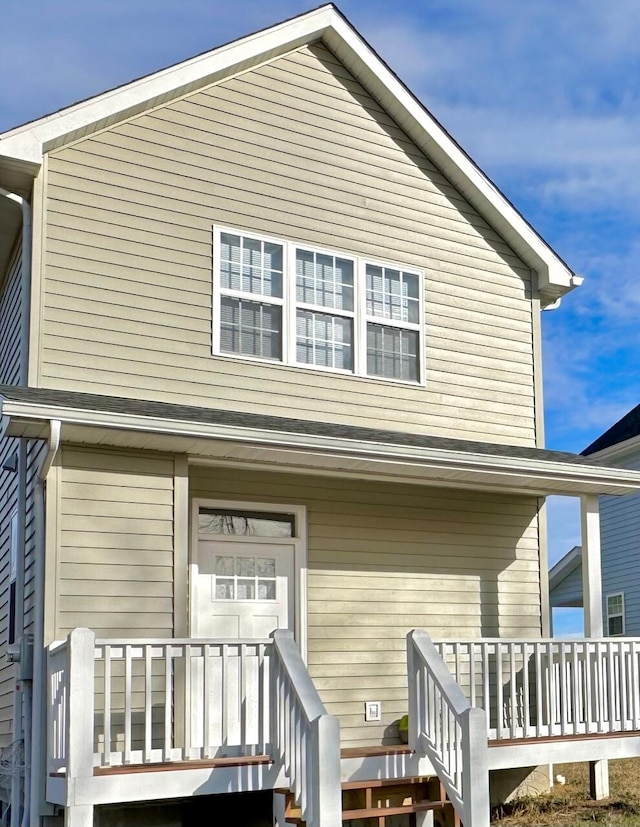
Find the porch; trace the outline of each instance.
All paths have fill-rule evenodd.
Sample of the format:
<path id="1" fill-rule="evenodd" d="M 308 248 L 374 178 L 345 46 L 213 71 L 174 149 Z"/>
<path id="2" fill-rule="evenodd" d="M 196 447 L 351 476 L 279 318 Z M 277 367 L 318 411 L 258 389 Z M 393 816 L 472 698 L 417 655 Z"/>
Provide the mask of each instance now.
<path id="1" fill-rule="evenodd" d="M 68 823 L 87 824 L 94 805 L 268 789 L 289 790 L 300 818 L 317 827 L 337 827 L 341 822 L 341 785 L 374 780 L 438 777 L 466 827 L 486 827 L 489 818 L 488 771 L 569 760 L 592 760 L 640 755 L 640 640 L 477 640 L 433 643 L 425 632 L 415 631 L 407 637 L 408 673 L 409 747 L 340 750 L 338 719 L 327 714 L 290 633 L 281 629 L 265 640 L 96 640 L 91 630 L 77 629 L 63 642 L 48 648 L 49 690 L 47 800 L 66 807 Z"/>

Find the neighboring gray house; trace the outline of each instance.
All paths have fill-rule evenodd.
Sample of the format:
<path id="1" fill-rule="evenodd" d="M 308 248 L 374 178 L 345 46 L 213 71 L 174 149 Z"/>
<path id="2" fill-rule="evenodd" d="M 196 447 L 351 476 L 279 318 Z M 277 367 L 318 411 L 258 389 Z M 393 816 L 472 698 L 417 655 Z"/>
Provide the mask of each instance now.
<path id="1" fill-rule="evenodd" d="M 602 590 L 604 633 L 610 636 L 640 636 L 640 508 L 640 495 L 635 493 L 621 498 L 615 498 L 604 495 L 600 499 Z M 633 470 L 640 470 L 640 406 L 639 404 L 588 446 L 582 454 L 605 464 Z M 549 575 L 550 607 L 582 607 L 582 560 L 580 547 L 576 546 L 552 567 Z"/>
<path id="2" fill-rule="evenodd" d="M 587 635 L 601 639 L 598 496 L 640 491 L 640 473 L 544 448 L 540 314 L 581 282 L 393 74 L 337 10 L 330 4 L 0 135 L 0 799 L 4 824 L 38 827 L 60 815 L 68 827 L 145 824 L 167 827 L 210 820 L 250 827 L 248 807 L 279 826 L 341 827 L 343 821 L 406 824 L 454 806 L 466 827 L 489 827 L 490 771 L 523 775 L 536 764 L 640 754 L 640 712 L 622 691 L 592 696 L 580 677 L 610 674 L 611 645 L 549 640 L 544 502 L 549 494 L 581 498 Z M 407 714 L 409 744 L 400 743 L 398 722 Z"/>

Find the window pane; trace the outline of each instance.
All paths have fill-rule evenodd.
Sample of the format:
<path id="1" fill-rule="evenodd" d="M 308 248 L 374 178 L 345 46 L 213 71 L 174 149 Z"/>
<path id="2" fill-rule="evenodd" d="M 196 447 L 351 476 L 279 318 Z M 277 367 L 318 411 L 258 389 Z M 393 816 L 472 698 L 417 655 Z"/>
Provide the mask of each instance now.
<path id="1" fill-rule="evenodd" d="M 282 360 L 282 312 L 281 307 L 228 297 L 221 297 L 221 350 L 225 352 L 259 357 L 276 360 Z"/>
<path id="2" fill-rule="evenodd" d="M 623 635 L 623 620 L 621 615 L 617 615 L 619 616 L 609 618 L 608 623 L 609 635 Z"/>
<path id="3" fill-rule="evenodd" d="M 367 311 L 369 315 L 417 324 L 419 320 L 419 277 L 415 274 L 407 273 L 391 268 L 385 268 L 367 264 L 366 269 L 366 282 L 367 294 L 366 299 Z"/>
<path id="4" fill-rule="evenodd" d="M 233 576 L 234 572 L 234 559 L 230 556 L 216 556 L 215 561 L 215 571 L 216 575 L 220 575 Z"/>
<path id="5" fill-rule="evenodd" d="M 245 577 L 253 577 L 255 574 L 255 558 L 251 557 L 238 557 L 236 560 L 236 574 Z"/>
<path id="6" fill-rule="evenodd" d="M 287 514 L 274 514 L 258 512 L 244 512 L 225 509 L 202 509 L 199 514 L 198 523 L 198 530 L 200 534 L 244 536 L 294 537 L 294 516 Z M 258 566 L 266 566 L 269 562 L 269 558 L 261 559 L 258 560 Z M 265 576 L 270 576 L 268 571 L 259 569 L 258 574 Z M 233 564 L 231 570 L 217 573 L 233 574 Z M 224 557 L 220 560 L 233 559 Z"/>
<path id="7" fill-rule="evenodd" d="M 320 305 L 331 308 L 353 311 L 353 262 L 347 259 L 343 259 L 329 255 L 297 249 L 296 254 L 296 266 L 297 300 L 303 303 Z"/>
<path id="8" fill-rule="evenodd" d="M 297 329 L 296 358 L 299 363 L 317 365 L 348 370 L 353 370 L 352 341 L 352 320 L 348 318 L 338 317 L 311 311 L 303 311 L 299 310 L 297 314 Z"/>
<path id="9" fill-rule="evenodd" d="M 223 579 L 217 578 L 215 586 L 215 599 L 234 600 L 234 583 L 233 579 Z"/>
<path id="10" fill-rule="evenodd" d="M 413 381 L 418 381 L 418 331 L 405 330 L 373 324 L 367 324 L 367 372 L 371 375 Z"/>
<path id="11" fill-rule="evenodd" d="M 275 571 L 275 558 L 257 558 L 257 572 L 258 576 L 265 577 L 274 577 L 276 572 Z"/>
<path id="12" fill-rule="evenodd" d="M 281 245 L 227 233 L 221 233 L 220 248 L 220 283 L 222 288 L 254 293 L 259 295 L 282 297 L 282 283 L 283 249 Z"/>
<path id="13" fill-rule="evenodd" d="M 258 599 L 263 600 L 276 600 L 276 584 L 274 580 L 271 581 L 267 580 L 258 580 Z"/>
<path id="14" fill-rule="evenodd" d="M 238 579 L 236 589 L 237 587 L 237 600 L 246 600 L 255 599 L 255 583 L 253 579 L 248 579 L 244 580 Z"/>

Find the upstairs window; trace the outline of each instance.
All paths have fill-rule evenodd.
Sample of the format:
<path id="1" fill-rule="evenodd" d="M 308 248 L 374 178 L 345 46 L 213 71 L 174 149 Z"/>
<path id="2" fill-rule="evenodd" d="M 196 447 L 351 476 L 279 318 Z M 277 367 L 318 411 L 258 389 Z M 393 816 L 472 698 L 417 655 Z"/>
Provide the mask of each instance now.
<path id="1" fill-rule="evenodd" d="M 423 329 L 422 274 L 416 270 L 294 243 L 261 237 L 234 230 L 216 229 L 214 236 L 214 312 L 213 351 L 217 354 L 261 360 L 361 376 L 413 383 L 423 382 Z"/>
<path id="2" fill-rule="evenodd" d="M 624 609 L 624 593 L 607 595 L 607 632 L 609 636 L 621 636 L 625 634 Z"/>

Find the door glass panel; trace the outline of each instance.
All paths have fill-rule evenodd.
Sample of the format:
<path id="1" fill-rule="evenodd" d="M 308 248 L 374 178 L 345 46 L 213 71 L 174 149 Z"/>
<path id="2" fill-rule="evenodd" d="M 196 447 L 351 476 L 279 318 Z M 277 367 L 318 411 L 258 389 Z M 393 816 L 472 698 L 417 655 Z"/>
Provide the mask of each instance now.
<path id="1" fill-rule="evenodd" d="M 294 536 L 294 516 L 289 514 L 273 514 L 262 512 L 244 512 L 227 509 L 201 509 L 199 513 L 198 524 L 199 535 L 248 536 L 289 538 Z"/>
<path id="2" fill-rule="evenodd" d="M 218 577 L 216 578 L 215 593 L 215 598 L 222 600 L 234 600 L 234 583 L 233 579 L 223 579 Z"/>
<path id="3" fill-rule="evenodd" d="M 277 600 L 276 577 L 276 558 L 239 556 L 235 557 L 228 555 L 215 557 L 215 573 L 213 577 L 213 600 Z"/>

